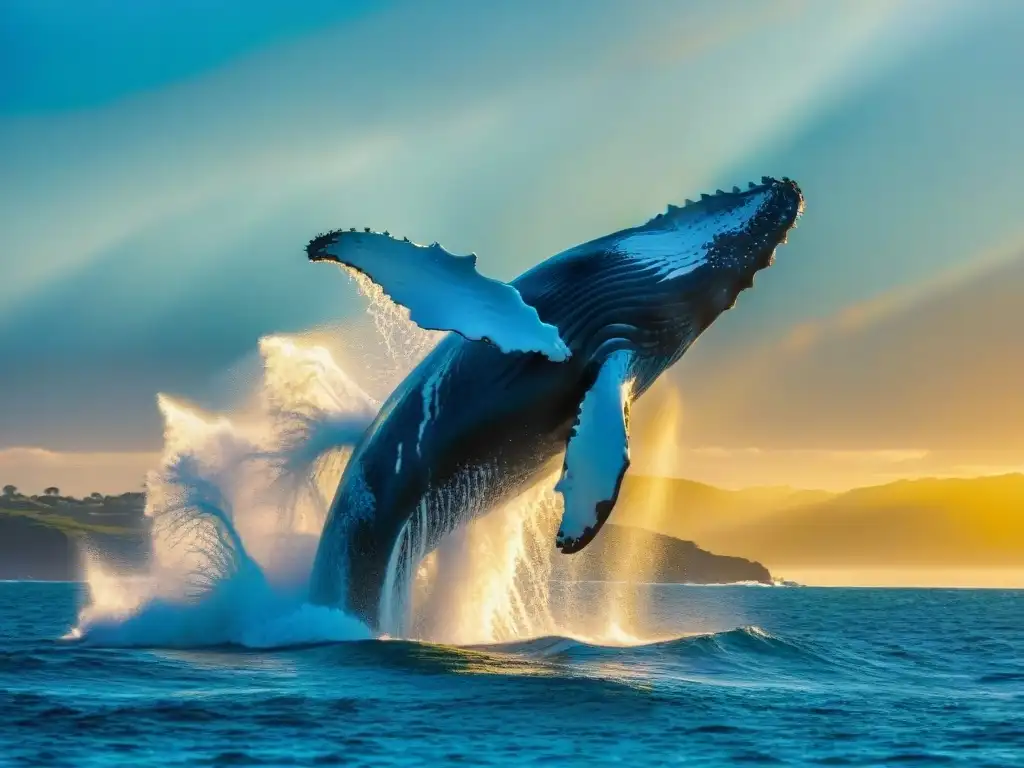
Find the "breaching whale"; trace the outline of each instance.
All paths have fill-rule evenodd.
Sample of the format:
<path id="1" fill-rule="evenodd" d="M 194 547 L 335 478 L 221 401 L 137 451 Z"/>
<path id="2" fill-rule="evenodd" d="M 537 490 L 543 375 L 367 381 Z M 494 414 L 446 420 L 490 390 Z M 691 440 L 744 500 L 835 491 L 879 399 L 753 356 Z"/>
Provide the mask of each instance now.
<path id="1" fill-rule="evenodd" d="M 311 578 L 311 601 L 352 610 L 371 626 L 379 628 L 378 613 L 389 563 L 401 538 L 415 536 L 421 554 L 431 551 L 446 534 L 527 488 L 565 451 L 562 473 L 556 487 L 565 502 L 555 544 L 564 554 L 582 550 L 597 534 L 613 509 L 629 460 L 629 413 L 631 403 L 671 366 L 772 260 L 803 209 L 803 195 L 794 180 L 763 177 L 760 183 L 673 206 L 642 225 L 607 235 L 557 254 L 507 284 L 476 273 L 476 255 L 454 256 L 437 244 L 422 246 L 369 230 L 337 230 L 315 237 L 306 248 L 309 260 L 336 262 L 367 275 L 423 328 L 450 331 L 392 393 L 356 444 L 339 484 L 321 536 Z"/>

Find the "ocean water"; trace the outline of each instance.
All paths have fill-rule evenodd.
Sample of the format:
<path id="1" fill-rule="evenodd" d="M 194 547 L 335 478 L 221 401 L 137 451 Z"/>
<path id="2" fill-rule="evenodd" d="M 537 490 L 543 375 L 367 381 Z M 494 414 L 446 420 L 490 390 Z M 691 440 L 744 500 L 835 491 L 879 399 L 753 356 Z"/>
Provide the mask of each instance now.
<path id="1" fill-rule="evenodd" d="M 645 606 L 652 643 L 599 646 L 567 638 L 545 637 L 503 645 L 460 647 L 397 640 L 371 640 L 268 649 L 225 646 L 169 649 L 109 647 L 60 639 L 74 626 L 85 592 L 78 584 L 0 583 L 0 765 L 534 765 L 903 765 L 1024 766 L 1024 591 L 638 586 L 633 601 Z"/>

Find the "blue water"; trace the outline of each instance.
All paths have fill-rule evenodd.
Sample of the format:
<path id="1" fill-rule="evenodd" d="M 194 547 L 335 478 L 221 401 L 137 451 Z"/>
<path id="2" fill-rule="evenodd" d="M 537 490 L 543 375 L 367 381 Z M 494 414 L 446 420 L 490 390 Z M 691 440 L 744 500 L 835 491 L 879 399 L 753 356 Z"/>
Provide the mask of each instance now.
<path id="1" fill-rule="evenodd" d="M 554 637 L 502 646 L 459 648 L 400 641 L 366 641 L 268 651 L 226 647 L 185 650 L 86 647 L 58 640 L 73 624 L 83 594 L 74 584 L 0 583 L 0 765 L 373 765 L 662 765 L 899 765 L 1024 766 L 1024 592 L 659 586 L 643 587 L 658 632 L 716 631 L 637 647 L 600 647 Z"/>

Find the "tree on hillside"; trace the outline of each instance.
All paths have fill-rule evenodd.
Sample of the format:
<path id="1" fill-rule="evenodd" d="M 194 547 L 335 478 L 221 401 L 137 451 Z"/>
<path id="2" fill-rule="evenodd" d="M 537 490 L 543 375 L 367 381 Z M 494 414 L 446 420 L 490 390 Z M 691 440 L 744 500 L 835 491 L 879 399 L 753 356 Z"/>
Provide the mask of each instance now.
<path id="1" fill-rule="evenodd" d="M 44 489 L 44 495 L 49 496 L 55 497 L 60 495 L 59 487 L 52 486 Z"/>
<path id="2" fill-rule="evenodd" d="M 104 497 L 102 493 L 96 492 L 90 493 L 88 498 L 93 501 L 102 501 Z"/>
<path id="3" fill-rule="evenodd" d="M 2 492 L 4 497 L 11 497 L 16 496 L 18 492 L 16 486 L 10 484 L 3 486 Z"/>

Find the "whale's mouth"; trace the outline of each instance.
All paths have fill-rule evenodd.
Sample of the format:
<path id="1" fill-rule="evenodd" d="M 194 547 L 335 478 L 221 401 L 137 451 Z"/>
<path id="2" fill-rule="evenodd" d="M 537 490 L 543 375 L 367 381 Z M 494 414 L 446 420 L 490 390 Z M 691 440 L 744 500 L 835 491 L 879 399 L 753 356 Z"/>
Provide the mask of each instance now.
<path id="1" fill-rule="evenodd" d="M 699 270 L 703 274 L 715 276 L 716 282 L 748 287 L 755 273 L 771 264 L 775 249 L 782 244 L 804 209 L 804 197 L 796 182 L 786 176 L 781 179 L 766 176 L 758 183 L 750 182 L 744 191 L 735 186 L 730 193 L 720 189 L 713 194 L 704 194 L 696 201 L 687 199 L 682 206 L 669 205 L 666 210 L 642 225 L 578 247 L 574 251 L 584 257 L 600 249 L 616 254 L 641 269 L 649 271 L 660 282 L 675 282 L 681 290 L 691 290 L 694 285 L 687 276 Z M 705 296 L 712 296 L 705 285 Z"/>
<path id="2" fill-rule="evenodd" d="M 713 245 L 719 252 L 730 253 L 738 266 L 745 261 L 737 256 L 741 251 L 747 251 L 752 260 L 746 260 L 746 266 L 756 271 L 772 265 L 777 247 L 788 242 L 789 233 L 796 225 L 805 208 L 804 196 L 798 184 L 788 177 L 778 179 L 763 176 L 761 185 L 749 183 L 747 191 L 739 192 L 734 186 L 732 194 L 723 192 L 710 199 L 733 198 L 732 204 L 747 207 L 748 202 L 759 201 L 752 215 L 733 232 L 724 232 Z"/>
<path id="3" fill-rule="evenodd" d="M 796 181 L 786 177 L 778 180 L 767 177 L 763 177 L 768 179 L 768 186 L 771 191 L 770 206 L 783 232 L 781 243 L 786 243 L 788 239 L 788 233 L 796 224 L 805 211 L 805 199 L 802 191 Z"/>
<path id="4" fill-rule="evenodd" d="M 806 208 L 804 196 L 797 182 L 787 176 L 780 179 L 764 175 L 759 183 L 749 181 L 745 190 L 735 185 L 729 192 L 718 188 L 714 194 L 704 193 L 696 200 L 686 199 L 681 207 L 670 203 L 665 212 L 658 214 L 646 224 L 644 228 L 680 228 L 688 226 L 699 220 L 721 222 L 720 227 L 722 231 L 751 229 L 756 222 L 765 233 L 774 232 L 781 233 L 783 243 L 786 234 L 795 224 Z"/>
<path id="5" fill-rule="evenodd" d="M 723 227 L 703 245 L 703 264 L 709 265 L 723 282 L 722 309 L 728 309 L 734 306 L 739 293 L 752 287 L 756 273 L 773 265 L 777 248 L 788 242 L 789 233 L 796 225 L 805 208 L 804 196 L 798 184 L 788 177 L 777 179 L 765 176 L 758 185 L 750 181 L 747 191 L 734 187 L 732 192 L 718 191 L 714 197 L 708 196 L 702 202 L 707 208 L 706 216 L 732 219 L 731 225 Z"/>

